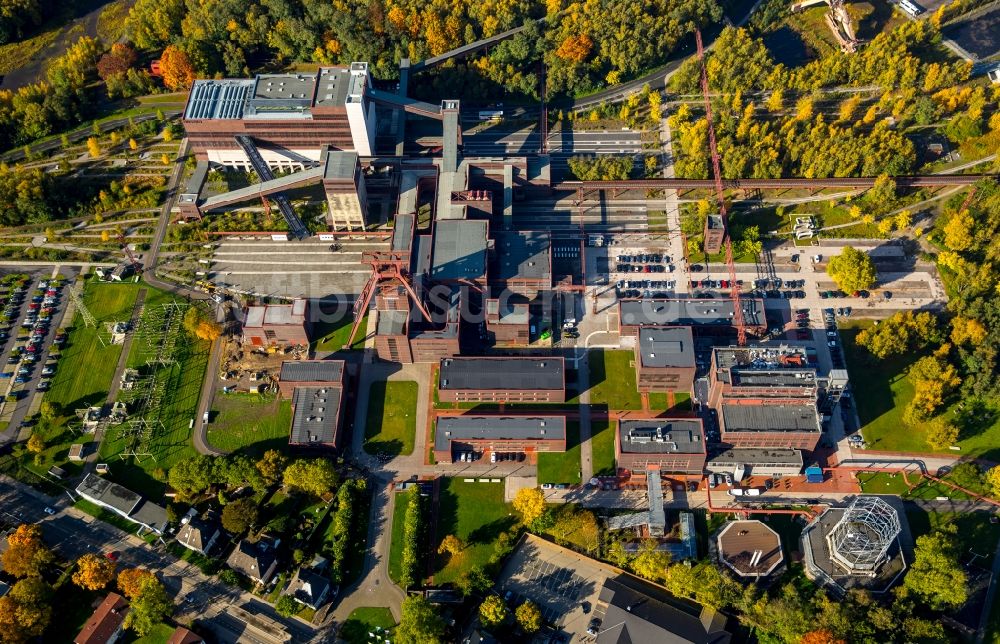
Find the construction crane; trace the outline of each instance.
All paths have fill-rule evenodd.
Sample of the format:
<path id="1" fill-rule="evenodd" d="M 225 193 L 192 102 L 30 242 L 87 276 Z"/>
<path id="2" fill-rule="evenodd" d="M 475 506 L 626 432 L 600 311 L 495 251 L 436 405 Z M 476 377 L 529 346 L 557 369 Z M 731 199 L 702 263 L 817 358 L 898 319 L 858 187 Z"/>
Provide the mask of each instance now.
<path id="1" fill-rule="evenodd" d="M 126 239 L 120 231 L 117 236 L 118 241 L 122 244 L 122 248 L 134 270 L 141 273 L 142 267 L 130 249 Z"/>
<path id="2" fill-rule="evenodd" d="M 739 284 L 737 283 L 728 215 L 725 199 L 721 173 L 721 166 L 714 129 L 707 72 L 705 63 L 704 50 L 700 30 L 695 29 L 695 33 L 698 55 L 701 68 L 701 86 L 703 94 L 715 191 L 719 206 L 719 212 L 723 229 L 725 256 L 730 282 L 732 303 L 734 312 L 733 323 L 737 331 L 737 342 L 739 346 L 746 346 L 746 331 Z"/>

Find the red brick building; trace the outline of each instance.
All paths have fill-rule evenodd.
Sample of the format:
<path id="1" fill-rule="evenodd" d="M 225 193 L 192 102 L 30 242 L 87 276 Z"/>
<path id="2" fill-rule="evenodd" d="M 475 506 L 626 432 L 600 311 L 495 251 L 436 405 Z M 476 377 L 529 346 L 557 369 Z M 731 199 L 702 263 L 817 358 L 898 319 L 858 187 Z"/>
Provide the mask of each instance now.
<path id="1" fill-rule="evenodd" d="M 690 327 L 641 327 L 635 347 L 635 360 L 637 387 L 640 392 L 690 392 L 693 386 L 696 364 L 693 335 Z"/>
<path id="2" fill-rule="evenodd" d="M 528 346 L 530 342 L 530 311 L 528 302 L 511 302 L 506 299 L 486 299 L 486 319 L 487 329 L 495 344 L 511 346 Z"/>
<path id="3" fill-rule="evenodd" d="M 283 361 L 279 375 L 278 385 L 281 396 L 286 399 L 291 399 L 295 388 L 300 386 L 311 387 L 336 386 L 341 387 L 345 386 L 346 378 L 345 362 L 341 360 L 299 360 L 301 361 Z"/>
<path id="4" fill-rule="evenodd" d="M 308 301 L 304 299 L 296 299 L 290 304 L 250 306 L 243 313 L 243 342 L 256 347 L 307 345 L 309 341 L 308 328 Z"/>
<path id="5" fill-rule="evenodd" d="M 340 360 L 307 360 L 303 361 L 286 361 L 282 363 L 278 384 L 281 397 L 292 400 L 292 421 L 289 437 L 289 445 L 296 448 L 331 449 L 341 448 L 343 440 L 343 418 L 346 399 L 346 375 L 345 362 Z"/>
<path id="6" fill-rule="evenodd" d="M 615 438 L 616 460 L 618 467 L 638 471 L 657 468 L 660 472 L 700 475 L 704 468 L 707 454 L 702 423 L 699 418 L 653 418 L 643 419 L 630 418 L 619 420 Z"/>
<path id="7" fill-rule="evenodd" d="M 486 459 L 491 452 L 523 453 L 532 458 L 539 452 L 564 452 L 566 448 L 566 422 L 563 416 L 505 416 L 501 415 L 483 416 L 462 415 L 458 416 L 438 416 L 436 423 L 433 449 L 436 462 L 452 462 L 456 455 L 466 452 L 482 453 Z"/>
<path id="8" fill-rule="evenodd" d="M 443 402 L 537 402 L 554 403 L 565 402 L 565 367 L 563 357 L 457 357 L 440 360 L 438 380 L 438 397 Z"/>
<path id="9" fill-rule="evenodd" d="M 722 443 L 735 448 L 748 448 L 765 447 L 798 449 L 814 451 L 821 437 L 822 431 L 819 413 L 814 402 L 805 405 L 801 399 L 784 399 L 776 398 L 764 399 L 743 398 L 739 399 L 726 399 L 717 407 Z"/>

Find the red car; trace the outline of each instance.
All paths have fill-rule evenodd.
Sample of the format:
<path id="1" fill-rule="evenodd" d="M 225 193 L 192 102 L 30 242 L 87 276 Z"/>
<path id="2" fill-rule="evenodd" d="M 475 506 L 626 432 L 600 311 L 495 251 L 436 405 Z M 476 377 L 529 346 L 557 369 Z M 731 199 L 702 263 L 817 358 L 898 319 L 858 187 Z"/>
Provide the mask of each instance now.
<path id="1" fill-rule="evenodd" d="M 112 561 L 118 561 L 119 557 L 119 553 L 114 551 L 110 551 L 105 554 L 106 558 L 107 558 Z"/>

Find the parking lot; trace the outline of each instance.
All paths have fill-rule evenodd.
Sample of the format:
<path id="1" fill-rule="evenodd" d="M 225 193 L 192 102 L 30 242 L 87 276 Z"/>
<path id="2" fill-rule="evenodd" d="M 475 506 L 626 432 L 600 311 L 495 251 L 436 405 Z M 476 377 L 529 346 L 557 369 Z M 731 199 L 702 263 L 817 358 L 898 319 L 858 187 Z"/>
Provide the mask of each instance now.
<path id="1" fill-rule="evenodd" d="M 58 332 L 67 308 L 66 281 L 51 278 L 57 271 L 49 270 L 31 275 L 22 286 L 8 289 L 2 297 L 5 318 L 0 335 L 2 346 L 0 374 L 0 389 L 5 395 L 2 417 L 9 423 L 3 439 L 14 440 L 26 416 L 37 408 L 34 399 L 36 395 L 47 390 L 51 379 L 58 367 L 58 354 L 51 354 L 52 347 L 61 347 L 66 339 L 65 333 Z"/>
<path id="2" fill-rule="evenodd" d="M 605 579 L 612 575 L 610 568 L 592 559 L 528 535 L 522 545 L 517 548 L 508 560 L 499 578 L 498 592 L 512 609 L 529 599 L 540 607 L 545 621 L 554 624 L 557 630 L 576 642 L 594 641 L 594 637 L 586 633 L 588 626 L 598 613 L 598 598 Z"/>

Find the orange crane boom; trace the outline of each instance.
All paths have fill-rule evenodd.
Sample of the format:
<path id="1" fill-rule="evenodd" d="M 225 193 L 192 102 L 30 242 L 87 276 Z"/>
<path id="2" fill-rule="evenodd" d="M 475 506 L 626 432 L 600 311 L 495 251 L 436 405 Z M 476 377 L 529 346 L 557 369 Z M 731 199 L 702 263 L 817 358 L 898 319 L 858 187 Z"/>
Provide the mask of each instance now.
<path id="1" fill-rule="evenodd" d="M 731 298 L 734 310 L 733 323 L 737 331 L 737 341 L 739 346 L 746 346 L 746 332 L 745 321 L 741 301 L 740 287 L 737 283 L 727 209 L 725 201 L 722 180 L 720 159 L 714 130 L 707 72 L 704 55 L 704 50 L 700 30 L 695 29 L 695 33 L 698 55 L 701 68 L 701 85 L 704 101 L 715 191 L 719 205 L 720 215 L 723 225 L 725 256 L 730 280 Z"/>

